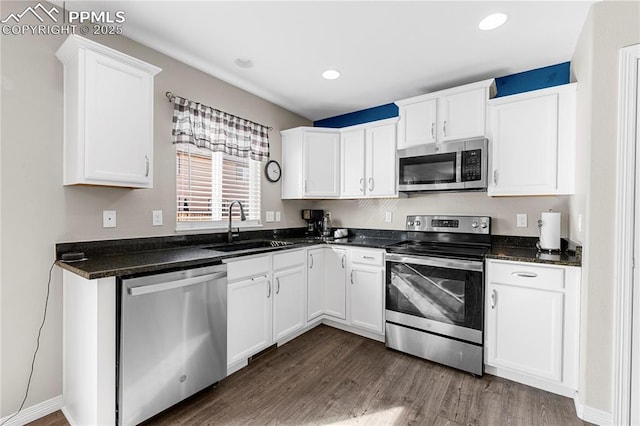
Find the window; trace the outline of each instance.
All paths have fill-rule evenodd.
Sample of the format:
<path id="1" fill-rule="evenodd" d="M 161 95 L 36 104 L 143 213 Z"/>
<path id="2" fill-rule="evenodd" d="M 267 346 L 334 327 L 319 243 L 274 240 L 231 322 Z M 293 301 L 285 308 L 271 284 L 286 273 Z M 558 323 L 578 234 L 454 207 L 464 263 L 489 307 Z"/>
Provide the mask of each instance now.
<path id="1" fill-rule="evenodd" d="M 189 229 L 227 227 L 229 204 L 236 199 L 242 203 L 247 219 L 241 226 L 260 226 L 260 198 L 261 162 L 248 158 L 241 158 L 220 152 L 212 152 L 188 143 L 176 144 L 176 181 L 177 229 Z M 237 227 L 240 223 L 240 209 L 236 206 L 233 210 L 232 220 Z"/>

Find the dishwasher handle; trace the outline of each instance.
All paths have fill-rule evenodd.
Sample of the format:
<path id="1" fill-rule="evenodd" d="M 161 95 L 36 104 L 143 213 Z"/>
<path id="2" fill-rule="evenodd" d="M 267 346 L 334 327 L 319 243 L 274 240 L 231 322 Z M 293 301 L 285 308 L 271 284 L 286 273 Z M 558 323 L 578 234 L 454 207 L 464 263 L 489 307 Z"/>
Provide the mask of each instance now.
<path id="1" fill-rule="evenodd" d="M 169 281 L 156 284 L 136 287 L 129 288 L 128 293 L 132 296 L 136 296 L 160 292 L 184 287 L 203 283 L 227 277 L 227 271 L 210 274 L 204 275 L 172 281 Z"/>

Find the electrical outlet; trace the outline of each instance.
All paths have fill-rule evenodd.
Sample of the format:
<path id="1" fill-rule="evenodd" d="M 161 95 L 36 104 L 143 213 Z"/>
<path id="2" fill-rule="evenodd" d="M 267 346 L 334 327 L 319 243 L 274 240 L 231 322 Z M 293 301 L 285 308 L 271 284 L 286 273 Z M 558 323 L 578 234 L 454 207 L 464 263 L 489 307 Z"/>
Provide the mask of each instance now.
<path id="1" fill-rule="evenodd" d="M 516 226 L 519 227 L 527 227 L 527 214 L 517 214 L 516 221 Z"/>
<path id="2" fill-rule="evenodd" d="M 281 220 L 281 212 L 279 211 L 275 211 L 275 222 L 280 222 Z"/>
<path id="3" fill-rule="evenodd" d="M 274 212 L 272 211 L 266 211 L 266 222 L 274 222 Z"/>
<path id="4" fill-rule="evenodd" d="M 163 214 L 162 210 L 154 210 L 152 213 L 152 225 L 155 226 L 162 226 L 163 224 Z"/>
<path id="5" fill-rule="evenodd" d="M 393 215 L 392 212 L 388 211 L 386 212 L 385 213 L 385 222 L 390 223 L 392 222 Z"/>
<path id="6" fill-rule="evenodd" d="M 116 211 L 103 211 L 103 228 L 115 228 L 116 226 Z"/>

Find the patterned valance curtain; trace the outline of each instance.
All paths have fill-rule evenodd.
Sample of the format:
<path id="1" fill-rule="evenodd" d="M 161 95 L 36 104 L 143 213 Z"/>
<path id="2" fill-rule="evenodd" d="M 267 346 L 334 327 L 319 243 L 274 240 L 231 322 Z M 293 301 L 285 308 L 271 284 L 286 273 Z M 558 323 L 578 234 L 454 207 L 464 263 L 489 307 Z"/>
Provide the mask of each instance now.
<path id="1" fill-rule="evenodd" d="M 223 152 L 238 157 L 244 158 L 249 157 L 255 160 L 261 161 L 269 158 L 269 152 L 268 127 L 180 97 L 176 96 L 173 98 L 174 104 L 173 127 L 173 143 L 189 143 L 216 152 Z"/>

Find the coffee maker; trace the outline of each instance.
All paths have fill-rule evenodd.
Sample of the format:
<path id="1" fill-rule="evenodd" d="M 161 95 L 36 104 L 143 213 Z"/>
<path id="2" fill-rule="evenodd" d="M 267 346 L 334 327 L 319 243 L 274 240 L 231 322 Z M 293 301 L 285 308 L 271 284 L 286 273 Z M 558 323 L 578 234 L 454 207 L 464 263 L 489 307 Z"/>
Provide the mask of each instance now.
<path id="1" fill-rule="evenodd" d="M 307 220 L 307 235 L 317 237 L 321 236 L 322 228 L 322 223 L 324 215 L 324 210 L 304 209 L 301 212 L 302 219 Z"/>

